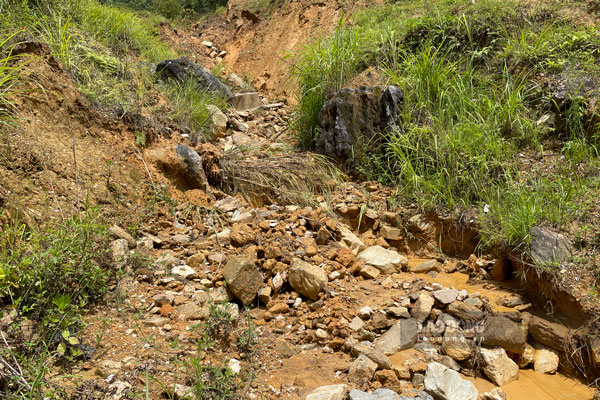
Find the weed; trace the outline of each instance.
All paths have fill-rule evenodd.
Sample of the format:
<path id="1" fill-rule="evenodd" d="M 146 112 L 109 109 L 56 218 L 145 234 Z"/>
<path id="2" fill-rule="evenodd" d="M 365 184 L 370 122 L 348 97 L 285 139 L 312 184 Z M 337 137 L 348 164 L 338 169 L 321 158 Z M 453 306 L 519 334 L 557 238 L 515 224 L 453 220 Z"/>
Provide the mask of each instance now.
<path id="1" fill-rule="evenodd" d="M 18 312 L 32 319 L 42 322 L 43 331 L 42 340 L 52 339 L 56 330 L 61 331 L 78 324 L 78 316 L 106 293 L 111 273 L 106 264 L 106 228 L 97 222 L 97 214 L 92 209 L 81 217 L 73 217 L 54 227 L 38 231 L 30 231 L 23 224 L 4 225 L 0 234 L 0 298 L 9 298 Z"/>

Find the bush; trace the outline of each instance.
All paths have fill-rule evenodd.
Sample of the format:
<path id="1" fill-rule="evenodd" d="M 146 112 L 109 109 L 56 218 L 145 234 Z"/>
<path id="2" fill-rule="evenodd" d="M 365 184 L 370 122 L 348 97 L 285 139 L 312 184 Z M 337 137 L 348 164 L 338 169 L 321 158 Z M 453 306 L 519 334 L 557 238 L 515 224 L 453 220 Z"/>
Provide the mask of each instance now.
<path id="1" fill-rule="evenodd" d="M 96 302 L 106 293 L 111 275 L 115 273 L 107 264 L 107 237 L 105 227 L 97 221 L 96 211 L 90 211 L 81 216 L 73 216 L 54 226 L 38 230 L 28 230 L 25 225 L 17 223 L 2 226 L 0 233 L 0 300 L 11 302 L 19 313 L 35 320 L 43 322 L 44 334 L 40 339 L 46 339 L 53 336 L 56 329 L 64 330 L 74 323 L 81 312 Z"/>

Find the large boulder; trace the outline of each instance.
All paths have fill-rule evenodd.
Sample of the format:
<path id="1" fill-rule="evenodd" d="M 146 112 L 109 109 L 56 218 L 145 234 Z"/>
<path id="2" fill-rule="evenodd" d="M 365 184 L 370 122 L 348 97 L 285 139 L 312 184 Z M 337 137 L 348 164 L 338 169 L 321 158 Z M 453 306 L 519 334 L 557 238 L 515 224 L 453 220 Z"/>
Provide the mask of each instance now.
<path id="1" fill-rule="evenodd" d="M 317 150 L 328 156 L 345 162 L 352 154 L 355 146 L 368 144 L 379 133 L 389 131 L 395 127 L 399 129 L 400 123 L 400 112 L 403 105 L 404 95 L 401 90 L 393 86 L 387 88 L 379 87 L 363 87 L 357 88 L 345 88 L 336 93 L 333 98 L 325 103 L 319 114 L 319 123 L 320 131 L 317 141 Z"/>
<path id="2" fill-rule="evenodd" d="M 191 189 L 201 189 L 207 192 L 209 191 L 209 187 L 205 172 L 203 168 L 203 164 L 202 159 L 196 151 L 184 145 L 176 145 L 176 154 L 178 155 L 185 165 L 185 169 L 186 175 L 183 180 L 186 182 Z"/>
<path id="3" fill-rule="evenodd" d="M 318 300 L 320 292 L 324 289 L 328 281 L 327 273 L 321 268 L 296 258 L 292 262 L 288 277 L 290 285 L 297 291 L 304 296 L 312 300 Z"/>
<path id="4" fill-rule="evenodd" d="M 500 348 L 489 349 L 487 348 L 481 348 L 480 352 L 482 360 L 482 369 L 486 376 L 492 380 L 496 385 L 501 386 L 516 380 L 518 379 L 519 371 L 519 367 L 513 360 L 509 358 L 504 349 Z"/>
<path id="5" fill-rule="evenodd" d="M 233 257 L 228 261 L 223 270 L 223 275 L 228 286 L 232 293 L 244 304 L 249 304 L 255 298 L 263 283 L 263 278 L 259 270 L 253 261 L 242 256 Z"/>
<path id="6" fill-rule="evenodd" d="M 385 333 L 374 341 L 374 349 L 386 355 L 391 355 L 403 350 L 411 348 L 418 341 L 418 323 L 416 319 L 411 318 L 401 320 L 396 323 Z"/>
<path id="7" fill-rule="evenodd" d="M 511 352 L 520 354 L 524 348 L 526 340 L 526 336 L 521 328 L 518 324 L 507 318 L 502 316 L 492 316 L 485 321 L 481 335 L 482 337 L 482 344 L 490 346 L 499 346 Z"/>
<path id="8" fill-rule="evenodd" d="M 437 400 L 478 400 L 478 392 L 473 383 L 462 378 L 459 373 L 437 362 L 433 362 L 428 364 L 424 382 L 425 390 Z"/>
<path id="9" fill-rule="evenodd" d="M 392 274 L 401 270 L 402 266 L 406 265 L 407 260 L 396 251 L 386 249 L 380 246 L 372 246 L 367 248 L 358 254 L 357 258 L 364 260 L 365 264 L 372 266 L 380 270 L 384 274 Z"/>
<path id="10" fill-rule="evenodd" d="M 161 78 L 166 79 L 175 79 L 179 81 L 184 82 L 191 79 L 201 90 L 204 90 L 214 95 L 228 99 L 233 96 L 232 90 L 206 69 L 194 63 L 186 57 L 176 59 L 166 60 L 157 65 L 156 71 Z"/>

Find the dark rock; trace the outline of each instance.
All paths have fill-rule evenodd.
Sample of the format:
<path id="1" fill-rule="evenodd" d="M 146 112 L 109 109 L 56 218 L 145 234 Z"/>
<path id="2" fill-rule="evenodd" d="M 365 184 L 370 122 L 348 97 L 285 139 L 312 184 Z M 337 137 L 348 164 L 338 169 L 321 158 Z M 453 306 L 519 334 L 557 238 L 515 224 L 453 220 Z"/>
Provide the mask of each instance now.
<path id="1" fill-rule="evenodd" d="M 531 232 L 530 255 L 536 263 L 544 264 L 557 262 L 562 263 L 568 258 L 570 254 L 569 250 L 570 244 L 567 238 L 546 228 L 540 227 L 532 227 Z"/>
<path id="2" fill-rule="evenodd" d="M 403 101 L 403 92 L 395 87 L 389 87 L 384 90 L 380 87 L 363 87 L 357 88 L 346 88 L 341 90 L 330 100 L 325 103 L 319 114 L 320 133 L 317 142 L 317 151 L 340 161 L 346 161 L 352 154 L 355 146 L 369 143 L 378 133 L 387 131 L 394 127 L 399 127 L 400 123 L 399 111 L 401 110 Z"/>
<path id="3" fill-rule="evenodd" d="M 464 322 L 472 323 L 476 322 L 480 320 L 484 317 L 484 313 L 475 306 L 473 305 L 458 301 L 456 301 L 448 306 L 448 313 L 452 315 L 458 319 Z"/>
<path id="4" fill-rule="evenodd" d="M 186 81 L 190 79 L 202 90 L 206 90 L 212 94 L 218 96 L 228 99 L 233 96 L 232 90 L 206 69 L 194 63 L 186 57 L 183 57 L 178 59 L 166 60 L 157 65 L 156 72 L 164 79 L 175 79 L 181 81 Z"/>
<path id="5" fill-rule="evenodd" d="M 186 167 L 186 171 L 187 175 L 185 180 L 189 183 L 192 188 L 198 188 L 208 192 L 209 190 L 208 182 L 203 167 L 202 159 L 196 151 L 184 145 L 178 145 L 176 148 L 177 155 L 183 160 Z"/>
<path id="6" fill-rule="evenodd" d="M 564 350 L 564 343 L 569 339 L 569 329 L 562 325 L 554 323 L 538 317 L 533 317 L 529 322 L 529 331 L 535 340 L 551 348 L 558 350 Z"/>
<path id="7" fill-rule="evenodd" d="M 244 304 L 249 304 L 255 298 L 263 283 L 263 278 L 261 273 L 253 261 L 245 257 L 238 256 L 230 258 L 223 270 L 223 275 L 228 287 L 235 296 Z"/>
<path id="8" fill-rule="evenodd" d="M 514 353 L 521 353 L 525 347 L 526 338 L 524 333 L 520 326 L 506 317 L 498 316 L 492 316 L 485 321 L 482 333 L 482 344 L 490 346 L 498 346 Z"/>

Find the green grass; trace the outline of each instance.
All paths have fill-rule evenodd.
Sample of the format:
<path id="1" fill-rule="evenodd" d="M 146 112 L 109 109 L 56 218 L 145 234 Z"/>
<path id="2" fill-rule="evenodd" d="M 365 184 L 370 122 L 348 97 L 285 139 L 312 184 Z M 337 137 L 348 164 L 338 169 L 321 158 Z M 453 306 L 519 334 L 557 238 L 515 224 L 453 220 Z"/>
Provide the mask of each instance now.
<path id="1" fill-rule="evenodd" d="M 422 209 L 445 208 L 451 211 L 475 208 L 481 211 L 486 204 L 490 211 L 480 218 L 483 243 L 487 245 L 505 244 L 514 247 L 526 244 L 532 225 L 548 224 L 558 228 L 582 216 L 588 193 L 597 193 L 597 182 L 590 172 L 598 165 L 598 127 L 586 126 L 587 100 L 575 96 L 561 126 L 550 127 L 537 123 L 548 111 L 551 93 L 549 89 L 565 76 L 583 76 L 600 77 L 599 27 L 582 25 L 561 14 L 561 4 L 548 1 L 534 7 L 511 1 L 486 0 L 470 3 L 451 0 L 439 0 L 432 2 L 401 2 L 368 9 L 353 16 L 348 24 L 341 23 L 332 36 L 316 40 L 299 54 L 294 71 L 299 87 L 300 98 L 295 131 L 299 148 L 312 148 L 318 135 L 318 114 L 325 100 L 369 65 L 383 71 L 384 82 L 403 88 L 405 95 L 401 132 L 386 135 L 370 144 L 357 144 L 354 150 L 358 164 L 353 172 L 361 176 L 397 186 L 406 204 L 417 203 Z M 523 158 L 535 163 L 546 149 L 564 159 L 535 174 L 523 174 Z M 574 2 L 571 6 L 585 7 L 584 2 Z"/>
<path id="2" fill-rule="evenodd" d="M 212 135 L 212 124 L 211 113 L 207 107 L 211 104 L 223 109 L 226 105 L 226 99 L 216 97 L 201 89 L 192 80 L 188 80 L 184 82 L 170 81 L 163 85 L 163 89 L 171 103 L 172 109 L 170 114 L 172 119 L 180 125 L 189 129 L 191 142 L 204 142 L 216 139 Z"/>

